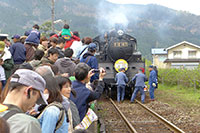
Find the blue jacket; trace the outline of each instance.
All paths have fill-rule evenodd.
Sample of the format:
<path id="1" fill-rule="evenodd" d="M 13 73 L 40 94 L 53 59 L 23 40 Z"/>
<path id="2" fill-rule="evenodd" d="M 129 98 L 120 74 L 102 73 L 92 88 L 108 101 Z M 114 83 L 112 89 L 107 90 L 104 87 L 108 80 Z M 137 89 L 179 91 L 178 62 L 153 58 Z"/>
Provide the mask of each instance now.
<path id="1" fill-rule="evenodd" d="M 126 85 L 126 84 L 128 81 L 128 79 L 125 73 L 124 72 L 121 72 L 117 73 L 115 77 L 115 81 L 117 82 L 117 85 Z"/>
<path id="2" fill-rule="evenodd" d="M 25 41 L 25 43 L 31 43 L 29 44 L 39 45 L 40 41 L 40 32 L 36 30 L 32 30 L 31 32 L 30 30 L 30 33 Z"/>
<path id="3" fill-rule="evenodd" d="M 83 82 L 77 81 L 73 81 L 72 84 L 72 88 L 75 90 L 76 94 L 76 98 L 72 95 L 70 96 L 70 100 L 72 100 L 76 105 L 78 109 L 80 117 L 81 122 L 82 120 L 85 116 L 87 112 L 88 107 L 88 103 L 99 98 L 101 95 L 103 91 L 103 83 L 101 80 L 98 84 L 96 89 L 94 90 L 96 91 L 92 91 L 87 88 L 86 88 L 85 84 L 81 83 Z"/>
<path id="4" fill-rule="evenodd" d="M 48 107 L 47 109 L 45 109 L 43 114 L 39 120 L 41 127 L 42 133 L 54 133 L 54 131 L 56 127 L 57 122 L 59 119 L 60 109 L 58 107 L 54 106 L 52 106 Z M 64 119 L 64 120 L 60 128 L 57 129 L 55 133 L 64 133 L 68 132 L 68 127 L 69 123 L 67 123 L 67 119 L 65 114 Z"/>
<path id="5" fill-rule="evenodd" d="M 12 44 L 10 48 L 10 51 L 12 55 L 14 62 L 14 64 L 22 64 L 26 59 L 26 49 L 24 45 L 20 42 L 15 42 L 17 43 Z"/>
<path id="6" fill-rule="evenodd" d="M 83 62 L 87 64 L 92 68 L 90 69 L 98 69 L 98 62 L 95 56 L 93 55 L 88 51 L 88 52 L 84 54 L 80 61 L 81 62 Z M 95 73 L 91 78 L 90 82 L 92 82 L 97 79 L 99 79 L 99 74 Z"/>
<path id="7" fill-rule="evenodd" d="M 146 76 L 142 73 L 140 73 L 136 74 L 133 78 L 132 81 L 136 81 L 135 86 L 136 87 L 144 87 L 145 85 L 145 81 L 147 81 L 147 80 Z"/>
<path id="8" fill-rule="evenodd" d="M 155 70 L 153 70 L 150 72 L 149 81 L 149 85 L 153 86 L 152 85 L 154 82 L 156 85 L 157 82 L 157 78 Z"/>

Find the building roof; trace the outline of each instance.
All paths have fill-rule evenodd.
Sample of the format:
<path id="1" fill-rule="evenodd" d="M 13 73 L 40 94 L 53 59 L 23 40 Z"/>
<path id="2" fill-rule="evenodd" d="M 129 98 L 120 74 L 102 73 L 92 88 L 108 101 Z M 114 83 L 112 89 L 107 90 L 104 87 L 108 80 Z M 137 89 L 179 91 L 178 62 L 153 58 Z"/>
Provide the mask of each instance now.
<path id="1" fill-rule="evenodd" d="M 164 63 L 175 62 L 200 62 L 200 59 L 166 59 L 164 62 Z"/>
<path id="2" fill-rule="evenodd" d="M 151 48 L 151 52 L 154 56 L 154 53 L 156 55 L 161 54 L 159 55 L 163 54 L 167 54 L 167 50 L 166 52 L 164 48 L 153 48 L 152 50 Z"/>
<path id="3" fill-rule="evenodd" d="M 197 48 L 200 48 L 200 46 L 186 41 L 183 41 L 179 43 L 171 46 L 165 49 L 167 51 L 170 49 L 174 48 L 178 46 L 186 43 L 187 44 Z"/>

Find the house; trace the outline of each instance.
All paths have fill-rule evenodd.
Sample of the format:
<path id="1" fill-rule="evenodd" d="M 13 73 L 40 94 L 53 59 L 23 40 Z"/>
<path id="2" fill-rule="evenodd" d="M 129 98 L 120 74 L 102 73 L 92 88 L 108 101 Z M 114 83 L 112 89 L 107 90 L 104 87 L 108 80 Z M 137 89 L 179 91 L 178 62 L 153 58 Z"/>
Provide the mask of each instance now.
<path id="1" fill-rule="evenodd" d="M 156 64 L 153 64 L 158 66 L 158 68 L 186 68 L 190 69 L 198 67 L 200 62 L 200 46 L 197 45 L 186 41 L 184 41 L 177 44 L 171 46 L 163 50 L 162 55 L 162 57 L 160 54 L 156 53 L 154 53 L 154 55 L 152 51 L 153 57 L 154 63 Z M 166 58 L 164 61 L 160 59 L 159 58 L 163 57 L 164 57 L 164 55 L 163 55 L 166 51 L 167 56 L 165 56 Z M 161 62 L 156 62 L 156 54 L 159 57 L 158 59 Z"/>
<path id="2" fill-rule="evenodd" d="M 152 51 L 153 60 L 153 64 L 159 68 L 166 68 L 166 63 L 163 62 L 167 59 L 167 50 L 166 52 L 164 48 L 155 48 L 153 49 L 152 49 L 151 53 Z"/>

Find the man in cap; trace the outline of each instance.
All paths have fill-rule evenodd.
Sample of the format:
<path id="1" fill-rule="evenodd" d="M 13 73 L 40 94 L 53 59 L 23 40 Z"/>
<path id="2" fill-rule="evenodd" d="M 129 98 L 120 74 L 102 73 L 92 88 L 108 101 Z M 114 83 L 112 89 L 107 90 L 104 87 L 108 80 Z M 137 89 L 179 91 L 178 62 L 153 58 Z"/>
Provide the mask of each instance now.
<path id="1" fill-rule="evenodd" d="M 145 75 L 143 74 L 143 70 L 144 69 L 140 68 L 137 74 L 133 77 L 132 81 L 135 81 L 135 88 L 131 98 L 131 102 L 135 102 L 134 101 L 137 95 L 138 91 L 140 91 L 141 97 L 141 102 L 144 103 L 145 99 L 145 94 L 144 89 L 145 85 L 145 81 L 147 81 L 147 79 Z"/>
<path id="2" fill-rule="evenodd" d="M 3 103 L 5 105 L 9 108 L 5 111 L 0 113 L 0 117 L 2 117 L 7 121 L 10 126 L 10 129 L 11 133 L 21 132 L 34 133 L 40 133 L 41 131 L 40 125 L 37 119 L 34 118 L 24 113 L 33 108 L 36 103 L 39 104 L 43 104 L 47 102 L 44 99 L 43 92 L 45 88 L 46 84 L 45 80 L 37 73 L 31 70 L 25 69 L 19 69 L 13 74 L 11 78 L 9 87 L 9 91 Z"/>
<path id="3" fill-rule="evenodd" d="M 24 45 L 20 42 L 20 36 L 18 35 L 14 35 L 12 38 L 14 43 L 15 44 L 11 45 L 10 50 L 11 53 L 14 61 L 15 67 L 17 67 L 21 64 L 26 60 L 26 49 Z"/>
<path id="4" fill-rule="evenodd" d="M 98 69 L 98 62 L 95 56 L 94 56 L 96 52 L 97 48 L 96 44 L 94 43 L 90 43 L 88 47 L 88 52 L 85 53 L 80 61 L 81 62 L 83 62 L 89 65 L 91 69 Z M 91 78 L 90 82 L 92 83 L 93 81 L 99 78 L 99 77 L 98 73 L 95 73 Z"/>
<path id="5" fill-rule="evenodd" d="M 120 68 L 119 70 L 119 74 L 118 72 L 115 77 L 115 81 L 117 82 L 117 101 L 119 102 L 124 100 L 125 92 L 126 83 L 128 82 L 128 79 L 125 73 L 125 68 Z"/>
<path id="6" fill-rule="evenodd" d="M 154 95 L 154 91 L 156 86 L 157 80 L 157 78 L 155 70 L 153 70 L 153 65 L 150 65 L 149 68 L 150 73 L 149 80 L 149 86 L 150 84 L 149 93 L 150 97 L 153 102 L 155 99 Z"/>

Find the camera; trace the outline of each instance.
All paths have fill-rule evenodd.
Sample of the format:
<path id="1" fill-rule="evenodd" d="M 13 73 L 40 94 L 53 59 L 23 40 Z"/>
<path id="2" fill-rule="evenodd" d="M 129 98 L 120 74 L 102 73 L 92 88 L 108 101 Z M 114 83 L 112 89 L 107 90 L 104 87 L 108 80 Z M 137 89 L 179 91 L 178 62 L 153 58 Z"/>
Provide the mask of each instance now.
<path id="1" fill-rule="evenodd" d="M 94 68 L 93 73 L 99 73 L 101 71 L 99 69 L 95 69 Z"/>

